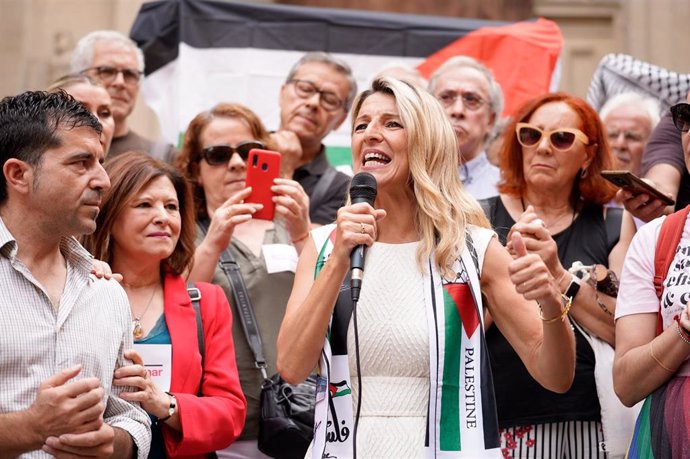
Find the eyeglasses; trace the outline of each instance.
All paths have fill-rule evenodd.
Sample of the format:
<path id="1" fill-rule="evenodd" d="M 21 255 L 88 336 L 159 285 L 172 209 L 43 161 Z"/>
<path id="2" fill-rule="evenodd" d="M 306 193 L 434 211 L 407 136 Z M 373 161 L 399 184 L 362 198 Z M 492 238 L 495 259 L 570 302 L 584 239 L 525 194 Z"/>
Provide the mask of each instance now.
<path id="1" fill-rule="evenodd" d="M 686 103 L 680 103 L 675 105 L 670 108 L 674 124 L 679 131 L 684 132 L 688 132 L 690 128 L 690 104 Z"/>
<path id="2" fill-rule="evenodd" d="M 622 134 L 624 140 L 631 143 L 644 141 L 644 135 L 641 133 L 630 131 L 608 131 L 607 135 L 609 142 L 612 143 L 616 141 Z"/>
<path id="3" fill-rule="evenodd" d="M 460 96 L 463 106 L 472 111 L 476 111 L 486 103 L 487 103 L 484 99 L 474 92 L 469 92 L 444 91 L 437 96 L 437 98 L 445 108 L 452 107 Z"/>
<path id="4" fill-rule="evenodd" d="M 549 142 L 556 150 L 565 151 L 572 147 L 576 139 L 580 140 L 583 144 L 588 145 L 589 141 L 588 137 L 581 130 L 573 128 L 562 128 L 549 131 L 545 131 L 535 126 L 525 123 L 518 123 L 516 127 L 517 140 L 523 147 L 531 147 L 537 145 L 545 135 L 549 138 Z"/>
<path id="5" fill-rule="evenodd" d="M 315 93 L 319 93 L 319 102 L 322 108 L 328 111 L 334 111 L 344 106 L 344 102 L 335 93 L 318 89 L 316 85 L 309 81 L 296 79 L 292 79 L 288 82 L 293 84 L 297 96 L 303 99 L 311 98 Z"/>
<path id="6" fill-rule="evenodd" d="M 97 67 L 88 68 L 79 73 L 89 75 L 98 79 L 104 84 L 110 84 L 116 79 L 119 73 L 122 73 L 124 83 L 128 86 L 136 86 L 144 73 L 136 69 L 127 69 L 129 68 L 120 69 L 109 66 L 99 66 Z"/>
<path id="7" fill-rule="evenodd" d="M 215 145 L 207 147 L 201 150 L 201 157 L 206 160 L 209 165 L 214 166 L 225 164 L 229 162 L 233 154 L 237 153 L 243 161 L 247 161 L 249 154 L 252 149 L 264 149 L 265 145 L 258 141 L 247 141 L 241 143 L 234 147 L 229 145 Z"/>

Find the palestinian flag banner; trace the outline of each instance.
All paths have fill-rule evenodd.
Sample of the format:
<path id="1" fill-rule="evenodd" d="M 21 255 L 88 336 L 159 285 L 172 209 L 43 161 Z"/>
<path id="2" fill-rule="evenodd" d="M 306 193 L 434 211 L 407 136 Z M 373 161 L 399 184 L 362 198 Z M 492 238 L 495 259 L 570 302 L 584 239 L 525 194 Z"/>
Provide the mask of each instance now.
<path id="1" fill-rule="evenodd" d="M 450 55 L 463 54 L 475 57 L 492 68 L 507 97 L 509 109 L 513 109 L 512 100 L 517 103 L 553 88 L 553 78 L 562 42 L 560 32 L 554 22 L 542 20 L 508 25 L 494 21 L 334 9 L 202 0 L 166 0 L 144 3 L 130 33 L 145 53 L 146 77 L 142 86 L 142 95 L 158 116 L 163 138 L 177 145 L 191 118 L 220 102 L 237 102 L 246 105 L 258 114 L 270 131 L 279 127 L 279 90 L 293 64 L 307 51 L 326 51 L 350 63 L 360 91 L 380 69 L 394 62 L 416 67 L 427 77 Z M 349 120 L 325 139 L 330 160 L 336 165 L 349 165 Z M 515 97 L 510 89 L 513 85 L 516 89 Z"/>

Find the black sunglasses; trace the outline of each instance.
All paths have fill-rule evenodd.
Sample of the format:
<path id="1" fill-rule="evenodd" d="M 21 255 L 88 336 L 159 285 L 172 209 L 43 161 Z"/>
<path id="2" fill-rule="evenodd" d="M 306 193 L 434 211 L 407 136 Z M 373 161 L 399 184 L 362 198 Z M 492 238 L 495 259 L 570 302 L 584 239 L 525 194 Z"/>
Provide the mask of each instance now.
<path id="1" fill-rule="evenodd" d="M 213 166 L 225 164 L 230 160 L 234 153 L 237 153 L 243 161 L 247 161 L 249 154 L 252 149 L 264 149 L 265 145 L 258 141 L 246 141 L 235 146 L 225 145 L 215 145 L 207 147 L 201 150 L 201 157 L 206 160 L 209 165 Z"/>
<path id="2" fill-rule="evenodd" d="M 690 128 L 690 104 L 686 103 L 680 103 L 675 105 L 670 108 L 674 124 L 679 131 L 683 132 L 688 132 Z"/>

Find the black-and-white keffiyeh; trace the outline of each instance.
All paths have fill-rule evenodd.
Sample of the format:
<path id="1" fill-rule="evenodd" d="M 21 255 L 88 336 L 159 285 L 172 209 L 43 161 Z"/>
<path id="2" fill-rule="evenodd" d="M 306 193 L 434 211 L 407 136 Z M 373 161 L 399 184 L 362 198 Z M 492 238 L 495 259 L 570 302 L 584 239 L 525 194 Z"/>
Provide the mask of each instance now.
<path id="1" fill-rule="evenodd" d="M 598 112 L 608 99 L 618 94 L 631 91 L 652 97 L 659 101 L 663 113 L 671 106 L 685 100 L 690 87 L 690 74 L 681 74 L 637 59 L 625 54 L 608 54 L 601 61 L 592 78 L 587 95 L 587 100 Z"/>

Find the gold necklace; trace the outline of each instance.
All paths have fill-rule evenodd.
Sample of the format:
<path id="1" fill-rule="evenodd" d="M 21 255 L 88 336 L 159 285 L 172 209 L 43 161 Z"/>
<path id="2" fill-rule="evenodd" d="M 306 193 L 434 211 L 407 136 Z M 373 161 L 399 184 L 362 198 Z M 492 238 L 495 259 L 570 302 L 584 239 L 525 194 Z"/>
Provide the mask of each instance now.
<path id="1" fill-rule="evenodd" d="M 158 286 L 159 285 L 155 285 L 152 292 L 151 296 L 143 312 L 139 317 L 134 317 L 133 322 L 133 337 L 138 340 L 144 336 L 144 331 L 140 321 L 144 316 L 148 310 L 151 304 L 157 290 Z"/>

